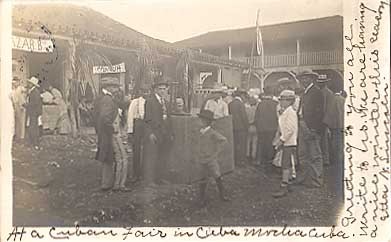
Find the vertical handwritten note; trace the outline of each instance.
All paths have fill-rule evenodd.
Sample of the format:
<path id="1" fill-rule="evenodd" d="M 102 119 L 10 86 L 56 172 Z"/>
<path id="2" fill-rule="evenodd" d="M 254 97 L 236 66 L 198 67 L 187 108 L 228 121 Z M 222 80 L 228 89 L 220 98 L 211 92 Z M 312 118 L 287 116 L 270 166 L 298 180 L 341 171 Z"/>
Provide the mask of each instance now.
<path id="1" fill-rule="evenodd" d="M 390 53 L 389 42 L 390 35 L 389 12 L 389 1 L 362 0 L 345 3 L 344 27 L 345 69 L 345 89 L 347 93 L 345 108 L 345 191 L 345 207 L 341 217 L 341 225 L 349 229 L 352 237 L 363 238 L 390 238 L 389 229 L 391 228 L 389 211 L 390 179 L 390 66 L 389 57 Z"/>

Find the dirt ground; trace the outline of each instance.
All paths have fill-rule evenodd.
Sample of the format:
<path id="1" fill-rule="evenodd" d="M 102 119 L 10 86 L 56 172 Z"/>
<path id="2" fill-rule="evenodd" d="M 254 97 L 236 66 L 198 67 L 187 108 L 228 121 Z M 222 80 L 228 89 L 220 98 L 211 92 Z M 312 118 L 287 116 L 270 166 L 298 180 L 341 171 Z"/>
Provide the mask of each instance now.
<path id="1" fill-rule="evenodd" d="M 30 226 L 72 226 L 76 224 L 83 226 L 188 226 L 207 225 L 268 226 L 327 226 L 337 223 L 337 214 L 342 205 L 336 200 L 334 166 L 327 167 L 325 171 L 326 185 L 320 189 L 311 189 L 296 185 L 288 196 L 275 200 L 271 194 L 278 188 L 281 174 L 273 167 L 260 168 L 250 165 L 238 168 L 223 178 L 231 201 L 222 203 L 218 198 L 216 184 L 210 183 L 208 190 L 209 203 L 206 208 L 199 208 L 197 201 L 198 189 L 197 184 L 170 184 L 153 187 L 146 187 L 138 183 L 127 185 L 133 190 L 129 192 L 104 192 L 94 191 L 99 187 L 100 173 L 100 163 L 94 160 L 95 152 L 94 136 L 83 136 L 77 139 L 64 136 L 44 135 L 42 139 L 43 150 L 37 152 L 22 144 L 15 144 L 13 148 L 13 172 L 14 224 Z"/>

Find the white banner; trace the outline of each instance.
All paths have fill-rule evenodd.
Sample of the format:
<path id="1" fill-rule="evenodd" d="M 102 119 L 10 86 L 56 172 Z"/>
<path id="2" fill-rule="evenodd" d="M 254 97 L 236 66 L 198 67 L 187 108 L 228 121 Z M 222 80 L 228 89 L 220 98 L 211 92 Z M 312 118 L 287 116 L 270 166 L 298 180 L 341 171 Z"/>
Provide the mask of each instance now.
<path id="1" fill-rule="evenodd" d="M 126 72 L 125 65 L 125 63 L 120 63 L 120 64 L 109 66 L 94 66 L 93 69 L 93 74 L 98 74 L 115 73 L 122 73 Z"/>
<path id="2" fill-rule="evenodd" d="M 12 36 L 12 41 L 13 49 L 21 50 L 31 52 L 44 53 L 53 52 L 54 47 L 52 41 L 48 39 L 36 39 L 24 37 L 16 36 Z"/>

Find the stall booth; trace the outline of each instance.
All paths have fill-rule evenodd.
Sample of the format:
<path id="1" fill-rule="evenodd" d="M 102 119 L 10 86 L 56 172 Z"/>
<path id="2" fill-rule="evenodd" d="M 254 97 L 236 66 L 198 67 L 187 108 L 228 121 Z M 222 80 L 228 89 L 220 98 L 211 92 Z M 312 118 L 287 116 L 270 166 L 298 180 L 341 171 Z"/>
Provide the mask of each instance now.
<path id="1" fill-rule="evenodd" d="M 63 47 L 67 44 L 64 41 L 58 40 L 55 49 L 51 39 L 39 37 L 38 38 L 26 35 L 13 35 L 12 38 L 13 47 L 12 54 L 12 67 L 13 81 L 16 86 L 21 84 L 33 76 L 37 77 L 40 81 L 41 91 L 42 92 L 50 85 L 59 90 L 63 90 L 64 68 L 65 55 L 66 49 Z M 60 114 L 56 105 L 44 99 L 42 119 L 42 125 L 44 130 L 53 130 L 55 127 Z"/>

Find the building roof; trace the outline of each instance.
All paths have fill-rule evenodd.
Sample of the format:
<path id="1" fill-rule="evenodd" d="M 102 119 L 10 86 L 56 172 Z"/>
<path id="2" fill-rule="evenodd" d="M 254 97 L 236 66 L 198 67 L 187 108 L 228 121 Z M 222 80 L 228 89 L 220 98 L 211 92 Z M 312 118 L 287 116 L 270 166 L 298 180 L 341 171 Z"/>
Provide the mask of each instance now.
<path id="1" fill-rule="evenodd" d="M 342 36 L 343 28 L 343 17 L 339 15 L 321 18 L 284 23 L 260 26 L 263 40 L 268 41 L 288 39 L 306 39 L 326 37 L 332 35 L 338 35 Z M 191 38 L 180 41 L 174 43 L 177 47 L 196 48 L 224 46 L 239 44 L 251 44 L 256 35 L 256 27 L 248 27 L 250 28 L 245 28 L 210 32 Z"/>
<path id="2" fill-rule="evenodd" d="M 130 49 L 138 49 L 140 38 L 144 38 L 148 44 L 157 50 L 161 54 L 180 57 L 185 50 L 184 48 L 178 47 L 170 43 L 150 37 L 114 20 L 99 12 L 87 7 L 68 4 L 45 3 L 43 4 L 14 5 L 12 21 L 13 25 L 13 29 L 25 32 L 42 32 L 42 24 L 54 35 L 79 38 L 94 42 L 104 43 L 108 45 Z M 189 50 L 193 55 L 194 59 L 214 63 L 240 67 L 247 67 L 247 64 L 237 61 L 229 60 L 219 57 Z"/>
<path id="3" fill-rule="evenodd" d="M 137 41 L 141 38 L 146 38 L 148 42 L 153 42 L 161 44 L 168 44 L 167 42 L 149 37 L 110 18 L 105 15 L 87 7 L 67 4 L 42 3 L 44 4 L 14 5 L 12 19 L 14 28 L 25 28 L 31 30 L 39 30 L 42 24 L 48 28 L 51 32 L 68 36 L 79 35 L 85 35 L 92 38 L 110 38 L 109 35 L 117 39 L 121 39 L 129 41 Z"/>

